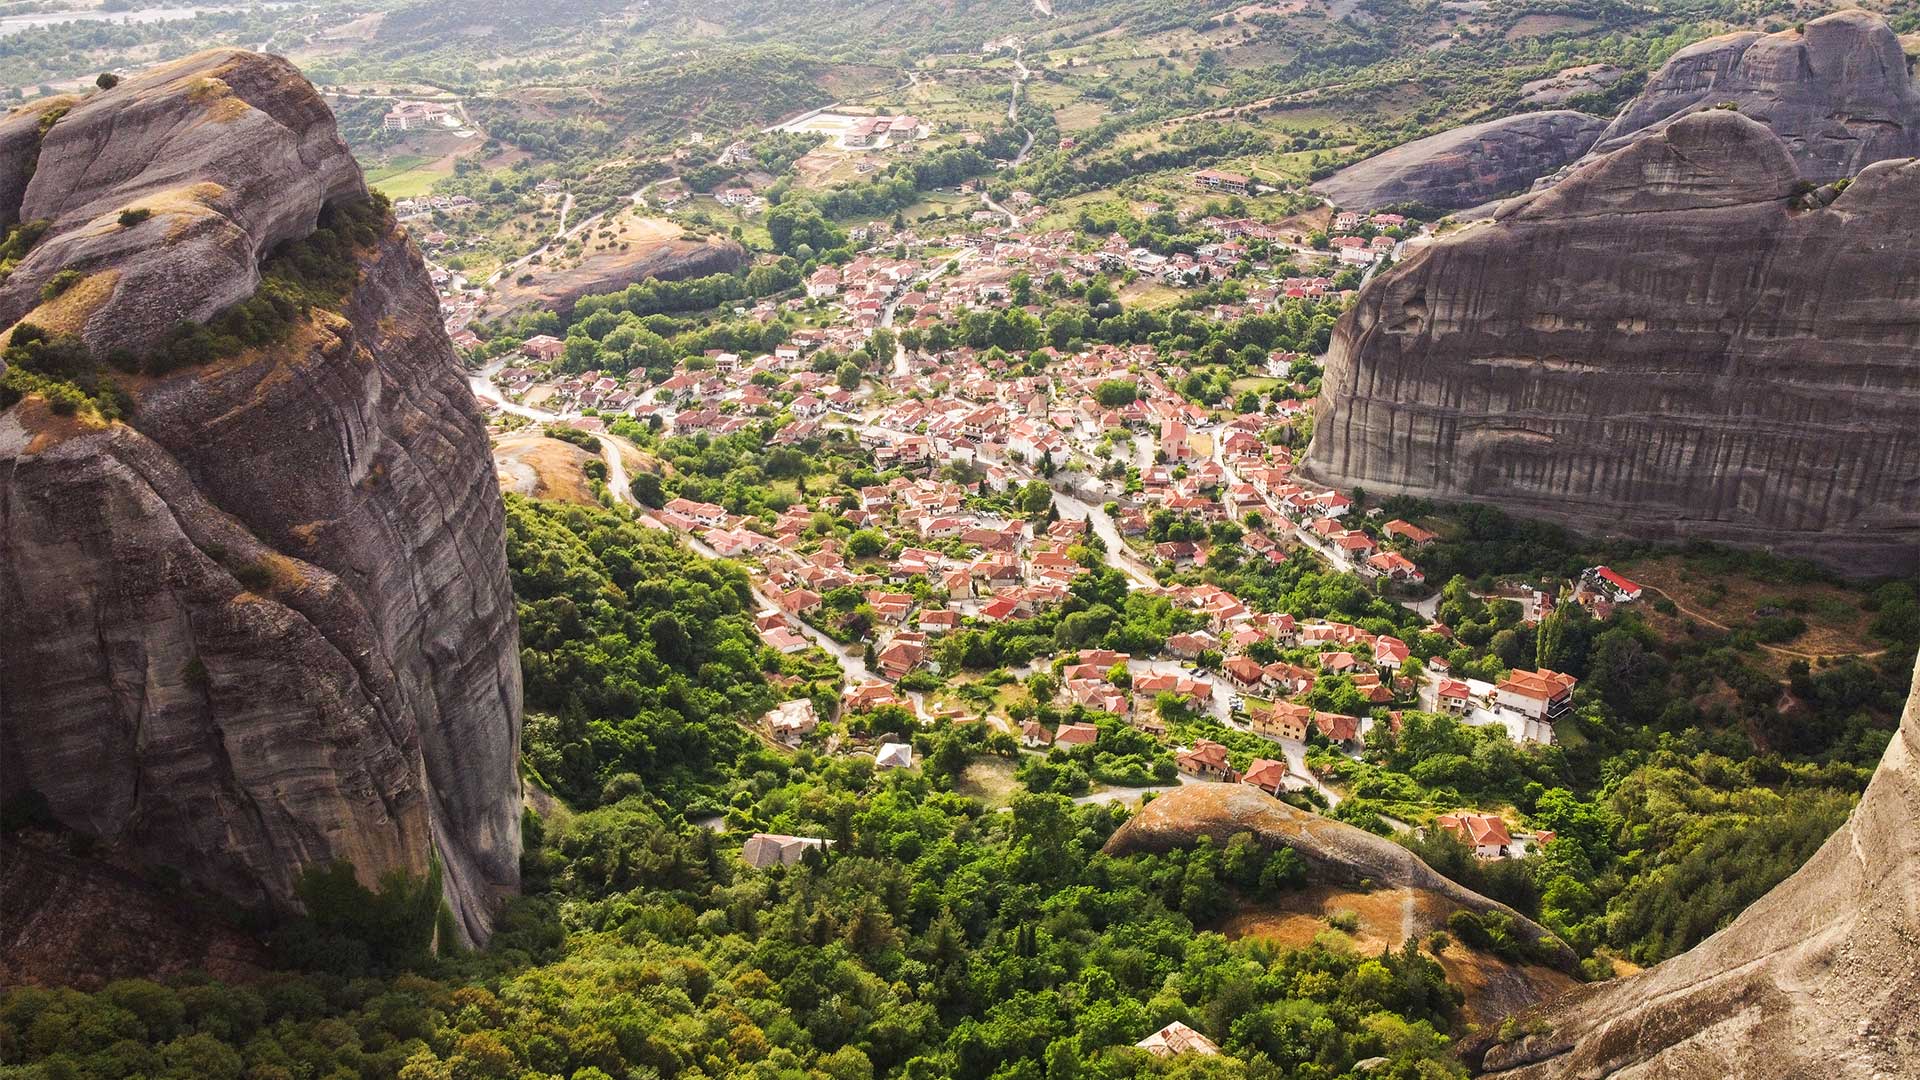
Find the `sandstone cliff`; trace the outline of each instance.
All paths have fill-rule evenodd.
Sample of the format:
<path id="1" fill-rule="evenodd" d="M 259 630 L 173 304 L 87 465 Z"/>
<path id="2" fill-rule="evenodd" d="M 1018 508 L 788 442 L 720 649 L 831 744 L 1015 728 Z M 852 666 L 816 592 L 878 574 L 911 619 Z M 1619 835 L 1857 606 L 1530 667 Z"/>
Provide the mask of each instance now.
<path id="1" fill-rule="evenodd" d="M 1153 799 L 1109 839 L 1103 850 L 1109 855 L 1165 851 L 1193 844 L 1202 835 L 1224 845 L 1235 833 L 1248 832 L 1267 848 L 1289 847 L 1309 866 L 1316 881 L 1413 891 L 1420 899 L 1409 898 L 1407 937 L 1442 927 L 1452 911 L 1500 912 L 1513 917 L 1516 933 L 1568 970 L 1574 965 L 1574 953 L 1550 932 L 1510 908 L 1463 887 L 1436 872 L 1405 847 L 1345 823 L 1298 809 L 1245 784 L 1188 784 Z"/>
<path id="2" fill-rule="evenodd" d="M 55 413 L 36 395 L 0 412 L 0 751 L 0 795 L 38 791 L 65 825 L 102 838 L 116 855 L 179 871 L 191 882 L 242 903 L 289 902 L 297 872 L 312 861 L 350 858 L 368 883 L 395 869 L 423 877 L 437 868 L 463 935 L 484 940 L 500 895 L 518 887 L 520 691 L 517 638 L 504 556 L 502 512 L 482 423 L 446 338 L 420 256 L 388 219 L 357 256 L 358 278 L 336 310 L 314 308 L 279 342 L 160 376 L 126 379 L 137 407 L 126 423 Z M 46 222 L 44 235 L 0 288 L 0 315 L 79 335 L 95 351 L 139 352 L 180 319 L 203 319 L 255 290 L 263 253 L 312 231 L 324 205 L 366 198 L 359 173 L 319 97 L 286 61 L 230 50 L 207 53 L 129 80 L 62 113 L 33 107 L 0 121 L 0 187 L 8 220 Z M 69 267 L 86 280 L 44 304 L 39 285 Z M 124 227 L 119 211 L 137 206 L 153 216 Z"/>
<path id="3" fill-rule="evenodd" d="M 1606 120 L 1568 109 L 1517 115 L 1451 130 L 1402 145 L 1351 166 L 1314 185 L 1314 190 L 1341 208 L 1366 210 L 1397 203 L 1416 203 L 1441 209 L 1462 209 L 1526 189 L 1536 179 L 1560 169 L 1585 153 L 1606 126 Z"/>
<path id="4" fill-rule="evenodd" d="M 1869 167 L 1837 197 L 1797 198 L 1794 157 L 1768 129 L 1733 111 L 1694 114 L 1585 167 L 1554 188 L 1507 202 L 1494 217 L 1444 236 L 1377 278 L 1338 324 L 1327 361 L 1323 409 L 1303 469 L 1318 480 L 1379 495 L 1400 493 L 1494 504 L 1594 531 L 1669 540 L 1698 537 L 1808 556 L 1855 574 L 1910 570 L 1920 563 L 1920 331 L 1912 306 L 1920 291 L 1920 164 L 1885 162 Z"/>
<path id="5" fill-rule="evenodd" d="M 1920 677 L 1898 730 L 1855 813 L 1799 871 L 1698 947 L 1633 977 L 1582 989 L 1523 1018 L 1522 1028 L 1541 1032 L 1507 1044 L 1485 1035 L 1465 1046 L 1470 1062 L 1484 1075 L 1510 1080 L 1583 1080 L 1588 1077 L 1663 1078 L 1670 1080 L 1872 1080 L 1920 1075 L 1920 827 Z"/>
<path id="6" fill-rule="evenodd" d="M 1877 161 L 1920 156 L 1920 90 L 1913 86 L 1900 41 L 1882 16 L 1856 9 L 1832 13 L 1796 29 L 1773 34 L 1743 32 L 1706 39 L 1675 53 L 1597 139 L 1592 153 L 1608 154 L 1695 112 L 1728 105 L 1767 126 L 1785 142 L 1803 178 L 1822 183 L 1848 177 Z"/>

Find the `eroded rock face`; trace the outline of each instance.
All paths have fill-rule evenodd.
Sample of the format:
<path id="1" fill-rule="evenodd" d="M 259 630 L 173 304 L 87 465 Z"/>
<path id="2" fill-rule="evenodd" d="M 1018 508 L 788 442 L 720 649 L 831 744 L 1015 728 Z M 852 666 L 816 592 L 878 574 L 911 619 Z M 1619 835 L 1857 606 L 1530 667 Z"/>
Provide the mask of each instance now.
<path id="1" fill-rule="evenodd" d="M 1823 183 L 1854 175 L 1872 162 L 1920 156 L 1920 91 L 1912 82 L 1899 39 L 1882 16 L 1856 9 L 1832 13 L 1799 29 L 1772 34 L 1742 32 L 1704 40 L 1675 53 L 1596 141 L 1593 154 L 1607 154 L 1695 112 L 1729 105 L 1780 135 L 1805 179 Z"/>
<path id="2" fill-rule="evenodd" d="M 1493 218 L 1448 234 L 1376 279 L 1337 325 L 1326 368 L 1322 411 L 1303 471 L 1341 487 L 1488 503 L 1597 532 L 1669 540 L 1697 537 L 1809 557 L 1856 575 L 1908 571 L 1920 564 L 1920 324 L 1920 164 L 1885 162 L 1869 167 L 1826 207 L 1802 210 L 1792 194 L 1799 174 L 1786 145 L 1760 124 L 1731 111 L 1698 113 L 1583 167 L 1561 185 L 1505 203 Z"/>
<path id="3" fill-rule="evenodd" d="M 1467 889 L 1436 872 L 1405 847 L 1345 823 L 1299 809 L 1243 784 L 1200 783 L 1185 785 L 1158 796 L 1110 837 L 1102 851 L 1111 855 L 1166 851 L 1190 846 L 1203 835 L 1224 846 L 1236 833 L 1247 832 L 1267 848 L 1289 847 L 1299 855 L 1319 881 L 1416 890 L 1437 900 L 1442 919 L 1451 909 L 1504 913 L 1512 917 L 1517 933 L 1556 957 L 1563 968 L 1572 968 L 1575 954 L 1548 931 L 1505 905 Z"/>
<path id="4" fill-rule="evenodd" d="M 75 295 L 85 299 L 34 319 L 78 335 L 97 349 L 115 346 L 141 351 L 182 318 L 199 322 L 252 295 L 259 282 L 258 263 L 276 244 L 311 234 L 322 206 L 332 199 L 364 195 L 363 180 L 324 103 L 289 62 L 234 50 L 214 50 L 153 69 L 102 93 L 23 106 L 0 120 L 0 225 L 44 220 L 51 228 L 0 287 L 0 324 L 11 324 L 41 306 L 41 288 L 58 272 L 111 275 L 100 288 Z M 122 210 L 151 210 L 151 218 L 129 227 L 118 223 Z"/>
<path id="5" fill-rule="evenodd" d="M 1537 179 L 1557 171 L 1585 153 L 1608 124 L 1604 119 L 1568 109 L 1524 114 L 1458 128 L 1399 146 L 1349 167 L 1314 185 L 1314 190 L 1342 208 L 1365 210 L 1398 203 L 1416 203 L 1441 209 L 1461 209 L 1524 190 Z"/>
<path id="6" fill-rule="evenodd" d="M 1522 1014 L 1522 1028 L 1542 1032 L 1505 1045 L 1484 1033 L 1464 1048 L 1480 1074 L 1505 1080 L 1570 1080 L 1604 1076 L 1630 1080 L 1785 1080 L 1809 1077 L 1864 1080 L 1920 1075 L 1920 828 L 1920 678 L 1901 725 L 1854 814 L 1801 869 L 1696 948 L 1633 977 L 1580 989 L 1531 1015 Z"/>
<path id="7" fill-rule="evenodd" d="M 127 424 L 53 415 L 33 396 L 0 414 L 0 752 L 0 794 L 38 790 L 63 822 L 244 904 L 290 901 L 298 871 L 314 861 L 349 858 L 369 885 L 393 869 L 423 877 L 437 866 L 464 936 L 483 941 L 499 899 L 518 883 L 520 686 L 517 635 L 504 555 L 503 516 L 482 421 L 445 336 L 423 263 L 403 234 L 392 228 L 361 256 L 361 278 L 339 313 L 317 310 L 282 343 L 135 385 L 137 409 Z M 52 126 L 27 187 L 28 214 L 55 215 L 46 243 L 80 253 L 140 295 L 113 294 L 84 329 L 96 350 L 140 340 L 142 328 L 208 312 L 207 275 L 161 273 L 176 258 L 161 214 L 103 246 L 87 239 L 102 214 L 168 185 L 199 183 L 181 162 L 223 162 L 222 190 L 246 197 L 190 221 L 234 242 L 208 271 L 224 290 L 257 276 L 256 254 L 311 225 L 325 199 L 361 195 L 360 178 L 317 94 L 281 60 L 229 51 L 187 61 L 187 71 L 213 72 L 259 115 L 179 124 L 145 120 L 193 109 L 202 75 L 148 76 L 93 99 Z M 220 143 L 247 131 L 280 140 L 262 168 L 316 154 L 301 177 L 252 177 Z M 59 198 L 39 185 L 61 175 L 83 188 Z M 116 97 L 129 119 L 87 120 Z M 62 135 L 77 119 L 100 138 Z M 143 159 L 162 177 L 126 170 Z"/>

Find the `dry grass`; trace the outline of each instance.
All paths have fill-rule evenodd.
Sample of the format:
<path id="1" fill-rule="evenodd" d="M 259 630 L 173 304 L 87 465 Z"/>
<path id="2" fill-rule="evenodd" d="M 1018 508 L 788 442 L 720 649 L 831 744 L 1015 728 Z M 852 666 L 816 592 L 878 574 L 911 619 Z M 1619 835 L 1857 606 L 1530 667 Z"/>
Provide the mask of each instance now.
<path id="1" fill-rule="evenodd" d="M 112 297 L 120 277 L 117 270 L 105 270 L 88 276 L 64 290 L 59 295 L 39 305 L 23 319 L 56 334 L 78 335 L 90 317 Z"/>
<path id="2" fill-rule="evenodd" d="M 1772 582 L 1690 566 L 1686 557 L 1678 554 L 1628 561 L 1613 568 L 1650 589 L 1650 595 L 1637 606 L 1664 636 L 1683 636 L 1685 620 L 1736 628 L 1754 623 L 1756 608 L 1777 605 L 1806 622 L 1807 631 L 1797 638 L 1766 651 L 1780 669 L 1795 656 L 1815 657 L 1875 653 L 1881 646 L 1866 632 L 1871 616 L 1861 609 L 1861 594 L 1844 587 L 1817 581 Z M 1682 611 L 1679 616 L 1665 616 L 1652 609 L 1653 589 L 1674 601 Z"/>
<path id="3" fill-rule="evenodd" d="M 541 435 L 517 435 L 500 438 L 495 447 L 495 460 L 502 489 L 539 498 L 582 505 L 596 505 L 596 500 L 582 468 L 587 461 L 597 460 L 596 456 L 577 446 Z"/>

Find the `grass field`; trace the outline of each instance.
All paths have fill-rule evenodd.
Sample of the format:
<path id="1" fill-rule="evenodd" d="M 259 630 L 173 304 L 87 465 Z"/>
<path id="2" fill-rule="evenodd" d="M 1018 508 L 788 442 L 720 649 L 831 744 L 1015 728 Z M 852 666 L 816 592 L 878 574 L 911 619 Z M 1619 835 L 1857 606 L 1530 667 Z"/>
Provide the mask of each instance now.
<path id="1" fill-rule="evenodd" d="M 365 175 L 368 185 L 379 190 L 393 198 L 410 198 L 428 194 L 435 182 L 451 173 L 450 167 L 442 167 L 439 162 L 416 156 L 395 158 L 379 165 L 366 168 Z"/>

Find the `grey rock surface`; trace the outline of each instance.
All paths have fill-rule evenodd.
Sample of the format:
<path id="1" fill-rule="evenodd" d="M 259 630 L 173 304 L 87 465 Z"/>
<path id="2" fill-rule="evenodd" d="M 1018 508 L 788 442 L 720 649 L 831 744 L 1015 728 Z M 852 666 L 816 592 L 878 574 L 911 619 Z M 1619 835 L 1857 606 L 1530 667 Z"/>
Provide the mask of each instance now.
<path id="1" fill-rule="evenodd" d="M 1348 488 L 1486 503 L 1596 532 L 1661 540 L 1702 538 L 1813 558 L 1854 575 L 1905 572 L 1920 566 L 1920 295 L 1920 163 L 1882 162 L 1816 210 L 1793 196 L 1798 175 L 1791 153 L 1767 128 L 1734 112 L 1698 113 L 1581 168 L 1559 186 L 1506 202 L 1493 218 L 1446 234 L 1374 280 L 1336 327 L 1326 366 L 1322 409 L 1302 470 L 1315 479 Z"/>
<path id="2" fill-rule="evenodd" d="M 1632 977 L 1580 989 L 1521 1017 L 1521 1028 L 1540 1032 L 1507 1044 L 1484 1032 L 1462 1048 L 1480 1075 L 1507 1080 L 1571 1080 L 1605 1076 L 1622 1080 L 1887 1080 L 1920 1075 L 1920 827 L 1920 683 L 1918 678 L 1898 730 L 1854 814 L 1801 869 L 1696 948 Z"/>
<path id="3" fill-rule="evenodd" d="M 1527 189 L 1536 179 L 1555 172 L 1584 154 L 1607 125 L 1606 120 L 1569 109 L 1516 115 L 1450 130 L 1399 146 L 1347 167 L 1312 187 L 1340 208 L 1366 210 L 1399 203 L 1416 203 L 1441 209 L 1462 209 Z"/>
<path id="4" fill-rule="evenodd" d="M 329 109 L 289 62 L 235 50 L 213 50 L 148 70 L 109 90 L 51 106 L 66 111 L 45 131 L 48 103 L 21 106 L 0 120 L 0 223 L 44 221 L 50 229 L 0 286 L 0 324 L 12 324 L 41 306 L 41 289 L 52 276 L 67 269 L 100 276 L 98 287 L 75 293 L 83 300 L 34 319 L 77 334 L 98 350 L 109 344 L 140 351 L 182 319 L 201 321 L 252 295 L 259 282 L 258 263 L 276 244 L 310 234 L 326 201 L 365 193 L 359 169 L 339 136 Z M 121 210 L 149 209 L 151 218 L 131 227 L 119 224 Z"/>
<path id="5" fill-rule="evenodd" d="M 1803 178 L 1822 184 L 1853 175 L 1874 162 L 1920 156 L 1920 91 L 1913 83 L 1899 39 L 1881 15 L 1853 8 L 1810 21 L 1803 29 L 1770 34 L 1743 32 L 1707 39 L 1676 52 L 1598 138 L 1591 153 L 1607 154 L 1693 113 L 1727 105 L 1770 128 L 1787 146 Z"/>
<path id="6" fill-rule="evenodd" d="M 137 409 L 127 424 L 53 415 L 33 396 L 0 413 L 0 733 L 0 795 L 37 789 L 64 823 L 243 904 L 290 903 L 298 871 L 316 861 L 349 858 L 368 884 L 395 869 L 423 877 L 437 866 L 463 936 L 484 941 L 500 898 L 518 885 L 520 687 L 517 632 L 505 561 L 503 513 L 481 418 L 444 332 L 423 262 L 402 233 L 394 227 L 361 256 L 361 278 L 339 313 L 316 309 L 284 342 L 134 385 Z M 265 123 L 283 132 L 262 168 L 275 168 L 314 148 L 338 148 L 280 184 L 228 173 L 221 188 L 248 195 L 217 215 L 234 262 L 213 268 L 222 287 L 258 276 L 251 255 L 311 224 L 325 198 L 359 196 L 360 178 L 315 91 L 280 60 L 229 51 L 194 61 L 248 98 L 261 115 L 195 129 L 215 144 Z M 54 204 L 35 192 L 43 176 L 92 176 L 65 155 L 151 161 L 169 185 L 198 183 L 180 162 L 225 160 L 219 148 L 196 149 L 176 123 L 117 124 L 106 142 L 51 138 L 42 147 L 27 198 L 38 214 L 57 214 L 48 244 L 127 200 L 98 184 Z M 155 232 L 151 249 L 121 238 L 100 271 L 144 283 L 135 303 L 159 325 L 203 312 L 206 276 L 148 277 L 177 256 Z M 190 107 L 204 84 L 187 77 L 130 80 L 59 121 L 52 133 L 132 86 L 131 117 L 165 116 Z M 86 322 L 97 348 L 119 345 L 113 325 Z M 145 172 L 122 178 L 130 191 L 157 190 Z"/>

